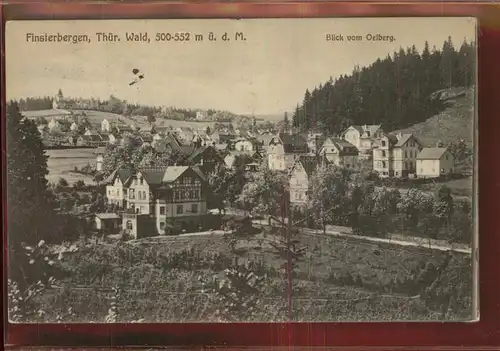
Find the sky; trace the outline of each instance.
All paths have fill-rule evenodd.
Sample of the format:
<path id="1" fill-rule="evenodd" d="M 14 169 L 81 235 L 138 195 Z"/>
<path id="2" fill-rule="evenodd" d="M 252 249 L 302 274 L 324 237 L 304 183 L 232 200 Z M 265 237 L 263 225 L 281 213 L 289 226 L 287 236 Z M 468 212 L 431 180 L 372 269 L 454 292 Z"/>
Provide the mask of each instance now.
<path id="1" fill-rule="evenodd" d="M 60 88 L 65 96 L 107 99 L 111 94 L 133 103 L 174 107 L 228 110 L 240 114 L 278 114 L 291 110 L 302 100 L 306 89 L 311 89 L 333 77 L 350 73 L 355 65 L 365 66 L 399 49 L 414 45 L 421 51 L 425 42 L 440 48 L 449 35 L 457 47 L 465 40 L 476 40 L 476 21 L 470 18 L 345 18 L 341 19 L 278 19 L 222 20 L 215 19 L 165 20 L 37 21 L 9 21 L 6 26 L 6 88 L 7 100 L 38 96 L 54 96 Z M 43 34 L 88 34 L 91 43 L 33 43 L 26 40 L 26 33 Z M 191 42 L 155 42 L 156 33 L 176 33 L 191 32 Z M 132 43 L 125 40 L 125 32 L 147 32 L 151 41 L 147 43 Z M 98 42 L 96 32 L 115 33 L 121 37 L 121 42 Z M 367 41 L 366 34 L 394 36 L 395 41 Z M 144 72 L 144 79 L 130 87 L 134 67 Z M 344 41 L 327 42 L 324 36 L 329 33 L 343 36 Z M 362 35 L 363 42 L 347 42 L 347 35 Z M 234 41 L 235 32 L 244 32 L 246 41 Z M 204 40 L 200 42 L 193 41 L 193 34 L 204 34 Z M 225 42 L 220 38 L 227 31 L 232 41 Z M 214 32 L 217 41 L 208 41 L 208 32 Z"/>

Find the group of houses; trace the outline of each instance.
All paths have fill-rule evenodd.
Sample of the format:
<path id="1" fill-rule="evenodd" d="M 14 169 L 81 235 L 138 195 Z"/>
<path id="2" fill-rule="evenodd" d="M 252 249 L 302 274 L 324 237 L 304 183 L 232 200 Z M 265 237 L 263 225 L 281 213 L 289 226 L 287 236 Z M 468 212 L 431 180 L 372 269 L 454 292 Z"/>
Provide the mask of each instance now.
<path id="1" fill-rule="evenodd" d="M 193 229 L 203 228 L 207 219 L 207 191 L 208 183 L 206 177 L 198 166 L 172 166 L 163 168 L 145 168 L 133 172 L 126 169 L 119 169 L 112 173 L 106 180 L 106 195 L 108 202 L 116 205 L 120 210 L 114 213 L 104 213 L 96 215 L 96 221 L 97 229 L 106 230 L 110 232 L 117 231 L 120 227 L 133 237 L 138 238 L 155 234 L 161 235 Z"/>
<path id="2" fill-rule="evenodd" d="M 117 231 L 120 227 L 135 238 L 154 234 L 163 235 L 171 233 L 178 233 L 184 230 L 194 230 L 206 227 L 209 216 L 207 209 L 208 180 L 206 176 L 219 164 L 223 164 L 224 160 L 219 152 L 211 145 L 183 145 L 170 134 L 164 147 L 180 152 L 181 159 L 176 166 L 162 167 L 145 167 L 134 171 L 121 168 L 114 171 L 104 182 L 106 186 L 106 197 L 109 204 L 115 205 L 118 210 L 114 213 L 104 213 L 96 215 L 97 230 Z"/>
<path id="3" fill-rule="evenodd" d="M 424 147 L 420 141 L 412 134 L 394 133 L 385 133 L 378 124 L 368 126 L 352 126 L 348 128 L 338 137 L 326 137 L 310 134 L 305 136 L 301 135 L 279 134 L 270 140 L 268 154 L 269 169 L 288 171 L 290 178 L 290 195 L 292 203 L 305 203 L 308 199 L 307 195 L 310 190 L 310 178 L 319 167 L 327 164 L 331 164 L 356 171 L 366 167 L 376 172 L 381 177 L 412 178 L 436 178 L 454 173 L 455 163 L 453 155 L 446 147 Z"/>

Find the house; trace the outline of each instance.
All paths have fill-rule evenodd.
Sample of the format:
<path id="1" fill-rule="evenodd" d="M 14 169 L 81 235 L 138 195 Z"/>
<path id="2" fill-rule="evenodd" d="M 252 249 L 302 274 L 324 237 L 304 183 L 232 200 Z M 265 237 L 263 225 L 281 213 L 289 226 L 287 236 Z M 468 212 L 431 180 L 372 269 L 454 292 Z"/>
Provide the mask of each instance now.
<path id="1" fill-rule="evenodd" d="M 142 133 L 139 137 L 140 141 L 141 141 L 142 145 L 151 145 L 153 142 L 153 136 L 150 134 L 146 133 Z"/>
<path id="2" fill-rule="evenodd" d="M 116 135 L 113 133 L 109 133 L 108 135 L 107 133 L 108 143 L 114 145 L 118 143 L 118 139 L 117 135 Z"/>
<path id="3" fill-rule="evenodd" d="M 353 125 L 348 128 L 341 134 L 341 138 L 347 141 L 352 144 L 358 149 L 360 158 L 367 159 L 372 157 L 372 150 L 375 140 L 382 136 L 383 132 L 381 125 Z"/>
<path id="4" fill-rule="evenodd" d="M 48 128 L 47 125 L 39 125 L 38 124 L 37 129 L 41 135 L 42 137 L 48 132 Z"/>
<path id="5" fill-rule="evenodd" d="M 304 155 L 297 158 L 290 170 L 290 178 L 289 182 L 290 192 L 290 201 L 292 205 L 304 206 L 308 202 L 311 189 L 311 177 L 318 168 L 320 166 L 319 157 L 315 155 Z"/>
<path id="6" fill-rule="evenodd" d="M 299 157 L 308 153 L 308 148 L 306 140 L 302 136 L 295 134 L 280 133 L 271 139 L 268 150 L 268 164 L 270 170 L 281 170 L 281 171 L 290 169 L 295 162 Z"/>
<path id="7" fill-rule="evenodd" d="M 122 208 L 127 208 L 127 191 L 124 185 L 125 183 L 132 174 L 131 170 L 123 169 L 119 169 L 112 172 L 111 174 L 104 182 L 106 185 L 106 198 L 109 203 L 114 204 Z"/>
<path id="8" fill-rule="evenodd" d="M 323 144 L 320 149 L 318 153 L 320 156 L 326 158 L 327 161 L 334 164 L 339 167 L 343 167 L 353 169 L 359 169 L 359 162 L 358 157 L 359 153 L 357 148 L 352 144 L 340 138 L 328 137 Z"/>
<path id="9" fill-rule="evenodd" d="M 258 151 L 253 152 L 251 151 L 230 151 L 224 158 L 224 162 L 227 168 L 232 168 L 235 166 L 235 162 L 237 158 L 245 157 L 247 162 L 247 165 L 254 163 L 259 164 L 263 157 L 261 153 Z"/>
<path id="10" fill-rule="evenodd" d="M 102 170 L 103 163 L 104 159 L 104 155 L 106 151 L 106 148 L 104 147 L 97 147 L 94 151 L 95 156 L 96 154 L 96 171 L 101 172 Z"/>
<path id="11" fill-rule="evenodd" d="M 224 163 L 224 160 L 213 146 L 203 146 L 196 149 L 190 153 L 189 149 L 185 148 L 180 148 L 184 154 L 190 155 L 186 159 L 187 164 L 199 166 L 200 169 L 206 174 L 210 173 L 214 169 L 216 165 Z"/>
<path id="12" fill-rule="evenodd" d="M 101 131 L 104 132 L 110 132 L 111 130 L 111 124 L 107 119 L 103 119 L 101 122 Z"/>
<path id="13" fill-rule="evenodd" d="M 234 145 L 234 149 L 237 151 L 245 151 L 249 152 L 252 151 L 256 151 L 260 149 L 260 143 L 257 139 L 249 138 L 240 138 L 235 141 Z"/>
<path id="14" fill-rule="evenodd" d="M 417 177 L 422 178 L 434 178 L 454 173 L 455 161 L 453 154 L 446 148 L 432 147 L 434 148 L 423 148 L 417 156 L 416 171 Z"/>
<path id="15" fill-rule="evenodd" d="M 86 146 L 93 147 L 97 147 L 102 145 L 105 143 L 98 134 L 92 134 L 90 135 L 82 135 L 78 137 L 76 144 L 78 146 L 82 146 L 82 147 Z"/>
<path id="16" fill-rule="evenodd" d="M 262 150 L 266 152 L 267 152 L 269 145 L 270 141 L 272 140 L 275 135 L 269 132 L 264 132 L 264 133 L 258 136 L 257 135 L 257 140 L 260 142 Z"/>
<path id="17" fill-rule="evenodd" d="M 373 169 L 382 177 L 406 177 L 416 172 L 416 164 L 417 156 L 422 149 L 421 143 L 411 134 L 405 134 L 400 133 L 396 134 L 384 134 L 375 142 L 373 152 Z"/>
<path id="18" fill-rule="evenodd" d="M 114 213 L 99 213 L 95 215 L 95 225 L 97 230 L 109 233 L 116 233 L 120 231 L 121 218 L 118 214 Z"/>
<path id="19" fill-rule="evenodd" d="M 218 131 L 214 131 L 214 132 L 208 135 L 209 140 L 210 138 L 211 143 L 215 143 L 217 144 L 221 143 L 220 140 L 220 135 Z"/>
<path id="20" fill-rule="evenodd" d="M 226 143 L 223 143 L 219 144 L 215 144 L 214 146 L 216 150 L 222 153 L 226 153 L 224 152 L 228 151 L 229 145 Z"/>
<path id="21" fill-rule="evenodd" d="M 318 153 L 326 138 L 322 133 L 312 132 L 308 132 L 304 137 L 306 138 L 310 154 L 314 155 Z"/>
<path id="22" fill-rule="evenodd" d="M 75 122 L 73 122 L 70 127 L 70 131 L 77 131 L 78 129 L 78 124 Z"/>
<path id="23" fill-rule="evenodd" d="M 126 133 L 132 133 L 136 130 L 130 126 L 123 124 L 119 124 L 115 126 L 116 131 L 121 134 Z"/>
<path id="24" fill-rule="evenodd" d="M 128 211 L 122 216 L 122 226 L 135 237 L 148 236 L 157 234 L 165 235 L 173 228 L 180 230 L 197 228 L 204 223 L 207 213 L 207 181 L 203 173 L 195 167 L 179 166 L 173 166 L 160 169 L 146 169 L 140 170 L 127 179 L 125 185 L 128 195 Z M 155 232 L 146 232 L 153 229 Z"/>
<path id="25" fill-rule="evenodd" d="M 60 124 L 58 120 L 54 118 L 52 118 L 48 125 L 47 125 L 50 131 L 59 130 L 60 130 Z"/>
<path id="26" fill-rule="evenodd" d="M 208 118 L 208 114 L 207 111 L 197 111 L 196 114 L 196 120 L 205 120 Z"/>
<path id="27" fill-rule="evenodd" d="M 190 128 L 186 127 L 179 127 L 175 129 L 175 132 L 180 139 L 185 142 L 189 142 L 193 139 L 194 135 L 194 133 Z"/>

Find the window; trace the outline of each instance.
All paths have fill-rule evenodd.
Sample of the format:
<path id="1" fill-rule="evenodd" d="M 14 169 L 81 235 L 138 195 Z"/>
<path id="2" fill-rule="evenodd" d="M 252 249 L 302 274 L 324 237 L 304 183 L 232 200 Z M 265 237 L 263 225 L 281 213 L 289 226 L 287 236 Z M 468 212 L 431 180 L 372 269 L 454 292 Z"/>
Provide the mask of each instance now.
<path id="1" fill-rule="evenodd" d="M 110 197 L 111 193 L 111 190 L 108 190 L 108 194 Z"/>
<path id="2" fill-rule="evenodd" d="M 135 209 L 137 215 L 138 214 L 140 213 L 140 207 L 139 207 Z"/>
<path id="3" fill-rule="evenodd" d="M 198 211 L 198 204 L 192 204 L 191 207 L 191 212 L 193 213 L 197 213 Z"/>
<path id="4" fill-rule="evenodd" d="M 407 150 L 405 150 L 405 158 L 407 158 L 408 157 Z"/>
<path id="5" fill-rule="evenodd" d="M 386 162 L 384 161 L 382 161 L 382 168 L 386 168 Z M 384 173 L 385 173 L 385 172 L 384 171 Z"/>
<path id="6" fill-rule="evenodd" d="M 190 177 L 185 177 L 184 179 L 184 183 L 187 184 L 191 184 L 192 182 L 192 178 Z"/>
<path id="7" fill-rule="evenodd" d="M 384 148 L 386 145 L 386 141 L 384 140 L 382 140 L 381 143 Z"/>
<path id="8" fill-rule="evenodd" d="M 165 229 L 165 222 L 160 222 L 160 228 L 161 230 Z"/>
<path id="9" fill-rule="evenodd" d="M 130 189 L 129 196 L 130 199 L 135 199 L 135 191 L 134 189 Z"/>
<path id="10" fill-rule="evenodd" d="M 448 155 L 446 155 L 445 159 L 448 160 Z"/>
<path id="11" fill-rule="evenodd" d="M 132 230 L 133 228 L 133 226 L 132 221 L 128 220 L 126 223 L 126 229 L 128 230 Z"/>
<path id="12" fill-rule="evenodd" d="M 140 185 L 143 185 L 143 179 L 141 176 L 140 181 Z"/>
<path id="13" fill-rule="evenodd" d="M 146 191 L 141 192 L 143 193 L 143 199 L 146 200 L 147 198 Z"/>
<path id="14" fill-rule="evenodd" d="M 384 151 L 382 151 L 382 157 L 386 157 L 386 152 Z"/>
<path id="15" fill-rule="evenodd" d="M 160 207 L 159 211 L 160 215 L 165 215 L 165 208 L 166 210 L 165 206 L 160 206 Z"/>
<path id="16" fill-rule="evenodd" d="M 183 205 L 177 205 L 176 212 L 178 214 L 182 214 L 183 212 Z"/>

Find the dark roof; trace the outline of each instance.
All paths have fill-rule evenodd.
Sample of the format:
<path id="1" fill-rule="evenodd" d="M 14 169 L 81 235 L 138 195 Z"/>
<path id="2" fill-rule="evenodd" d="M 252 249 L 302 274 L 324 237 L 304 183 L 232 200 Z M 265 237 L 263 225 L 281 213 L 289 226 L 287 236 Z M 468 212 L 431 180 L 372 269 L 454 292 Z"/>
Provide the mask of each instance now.
<path id="1" fill-rule="evenodd" d="M 152 142 L 153 140 L 153 136 L 149 134 L 143 134 L 139 137 L 141 138 L 143 142 Z"/>
<path id="2" fill-rule="evenodd" d="M 330 138 L 330 139 L 335 145 L 341 154 L 346 155 L 358 155 L 358 151 L 356 147 L 352 144 L 343 139 L 339 138 Z"/>
<path id="3" fill-rule="evenodd" d="M 101 139 L 100 135 L 92 134 L 90 135 L 83 135 L 81 136 L 82 140 L 87 141 L 102 141 L 102 137 Z"/>
<path id="4" fill-rule="evenodd" d="M 184 172 L 191 167 L 185 166 L 168 166 L 170 167 L 150 168 L 143 168 L 139 170 L 139 171 L 150 186 L 158 186 L 170 183 L 174 181 L 181 176 Z M 206 179 L 202 172 L 194 167 L 190 168 L 196 173 L 204 180 Z"/>
<path id="5" fill-rule="evenodd" d="M 301 164 L 309 177 L 311 175 L 317 170 L 317 168 L 320 162 L 318 157 L 313 155 L 302 155 L 304 156 L 300 156 L 296 162 Z"/>
<path id="6" fill-rule="evenodd" d="M 207 179 L 205 175 L 201 169 L 199 167 L 195 166 L 196 167 L 190 167 L 192 168 L 194 172 L 198 174 L 202 180 L 207 181 Z"/>
<path id="7" fill-rule="evenodd" d="M 105 184 L 113 183 L 117 175 L 119 177 L 121 182 L 125 183 L 128 178 L 132 175 L 132 171 L 128 169 L 120 168 L 111 173 L 104 181 Z"/>
<path id="8" fill-rule="evenodd" d="M 395 145 L 396 147 L 400 147 L 404 145 L 412 136 L 412 134 L 402 134 L 400 135 L 396 135 L 396 136 L 398 140 L 396 144 Z"/>
<path id="9" fill-rule="evenodd" d="M 284 149 L 286 153 L 307 151 L 307 142 L 305 138 L 298 134 L 297 134 L 278 133 L 277 138 L 283 143 Z"/>
<path id="10" fill-rule="evenodd" d="M 357 130 L 362 134 L 366 132 L 368 132 L 368 137 L 372 137 L 381 127 L 381 125 L 352 125 L 351 127 L 355 128 Z M 341 134 L 343 135 L 349 128 L 348 128 Z"/>
<path id="11" fill-rule="evenodd" d="M 196 149 L 194 146 L 190 145 L 182 145 L 175 147 L 174 145 L 173 148 L 181 153 L 185 156 L 189 156 L 190 157 Z"/>
<path id="12" fill-rule="evenodd" d="M 426 159 L 439 160 L 444 154 L 448 149 L 446 148 L 423 148 L 419 154 L 417 155 L 417 159 Z"/>
<path id="13" fill-rule="evenodd" d="M 257 139 L 257 140 L 261 142 L 264 147 L 267 147 L 274 136 L 274 135 L 270 134 L 263 134 L 258 136 Z"/>
<path id="14" fill-rule="evenodd" d="M 142 175 L 143 177 L 150 186 L 161 185 L 163 177 L 163 176 L 165 172 L 164 170 L 156 170 L 144 169 L 140 169 L 139 171 Z"/>

